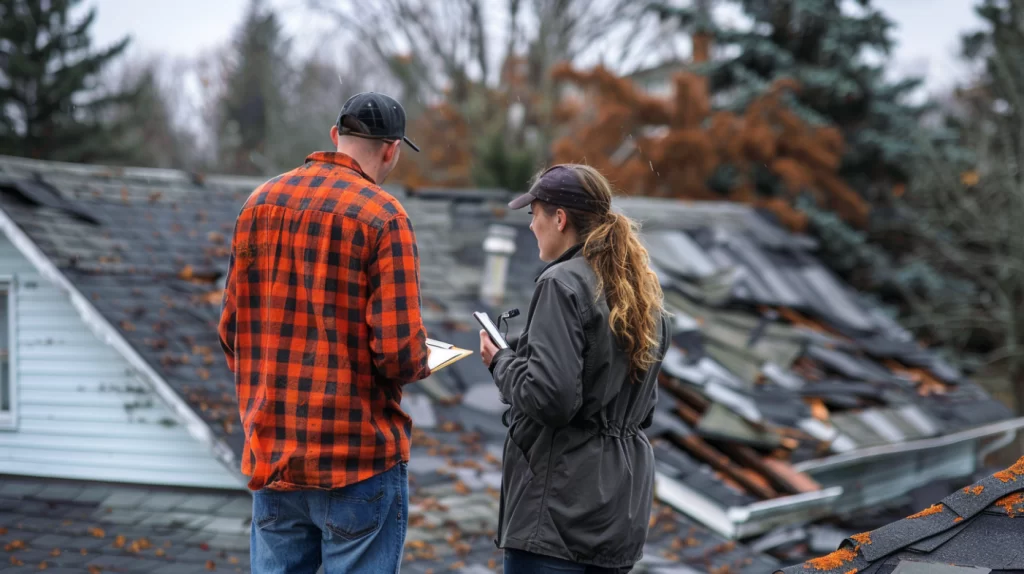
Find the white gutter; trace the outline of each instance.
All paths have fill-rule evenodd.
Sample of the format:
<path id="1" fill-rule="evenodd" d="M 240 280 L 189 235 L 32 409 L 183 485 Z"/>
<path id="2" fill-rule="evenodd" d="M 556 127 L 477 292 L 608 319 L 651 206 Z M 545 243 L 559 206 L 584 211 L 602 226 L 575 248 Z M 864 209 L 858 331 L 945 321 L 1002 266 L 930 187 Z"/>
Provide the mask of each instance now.
<path id="1" fill-rule="evenodd" d="M 1024 417 L 1018 417 L 937 437 L 864 448 L 855 451 L 794 464 L 795 471 L 809 473 L 840 468 L 875 458 L 879 458 L 911 452 L 945 447 L 964 442 L 1011 432 L 1015 434 L 1017 430 L 1024 428 Z"/>
<path id="2" fill-rule="evenodd" d="M 1011 444 L 1016 439 L 1017 431 L 1018 430 L 1014 429 L 1005 432 L 998 438 L 987 444 L 977 452 L 977 462 L 979 466 L 984 466 L 984 460 L 991 454 Z"/>
<path id="3" fill-rule="evenodd" d="M 656 471 L 655 476 L 655 492 L 658 499 L 700 523 L 715 532 L 730 539 L 734 536 L 736 528 L 722 507 L 695 490 L 676 480 Z"/>
<path id="4" fill-rule="evenodd" d="M 743 507 L 732 507 L 727 510 L 727 515 L 736 527 L 736 538 L 744 538 L 766 532 L 775 526 L 792 524 L 807 521 L 830 514 L 837 499 L 843 494 L 844 490 L 841 486 L 833 486 L 819 491 L 797 494 L 756 502 Z"/>
<path id="5" fill-rule="evenodd" d="M 200 442 L 210 448 L 216 457 L 233 475 L 242 477 L 233 452 L 227 444 L 215 436 L 207 423 L 201 419 L 193 409 L 152 367 L 121 334 L 90 302 L 38 247 L 4 210 L 0 208 L 0 229 L 11 241 L 21 254 L 28 259 L 42 276 L 65 292 L 76 310 L 91 331 L 102 341 L 117 350 L 154 390 L 184 425 L 189 433 Z"/>
<path id="6" fill-rule="evenodd" d="M 658 499 L 717 533 L 729 539 L 744 538 L 765 532 L 778 525 L 810 520 L 830 514 L 835 502 L 843 494 L 843 487 L 836 486 L 819 491 L 788 496 L 757 502 L 741 507 L 724 508 L 703 494 L 657 471 L 655 477 L 655 491 Z"/>

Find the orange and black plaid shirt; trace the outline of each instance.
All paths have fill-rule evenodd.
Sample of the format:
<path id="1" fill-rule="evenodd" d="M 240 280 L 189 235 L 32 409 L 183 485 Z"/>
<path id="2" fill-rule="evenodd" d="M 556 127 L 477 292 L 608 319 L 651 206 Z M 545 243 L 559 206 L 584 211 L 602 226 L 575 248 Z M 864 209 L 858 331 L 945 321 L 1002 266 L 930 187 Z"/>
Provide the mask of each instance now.
<path id="1" fill-rule="evenodd" d="M 245 441 L 241 465 L 252 489 L 337 488 L 372 477 L 409 458 L 411 419 L 401 410 L 402 385 L 428 376 L 426 336 L 420 313 L 418 252 L 409 218 L 396 199 L 376 186 L 353 159 L 342 153 L 320 152 L 310 155 L 303 166 L 265 182 L 253 192 L 242 209 L 235 226 L 219 331 L 229 367 L 234 373 Z"/>

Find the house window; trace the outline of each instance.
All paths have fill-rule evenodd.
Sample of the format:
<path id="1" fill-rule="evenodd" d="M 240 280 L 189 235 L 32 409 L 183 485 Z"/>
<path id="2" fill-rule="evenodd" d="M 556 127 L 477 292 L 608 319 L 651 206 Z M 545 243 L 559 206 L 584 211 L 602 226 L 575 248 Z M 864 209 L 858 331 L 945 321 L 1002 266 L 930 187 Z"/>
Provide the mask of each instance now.
<path id="1" fill-rule="evenodd" d="M 13 334 L 14 330 L 14 298 L 13 281 L 9 278 L 0 278 L 0 429 L 11 428 L 15 427 L 16 403 L 14 378 L 15 368 L 15 361 L 14 352 L 16 339 Z"/>

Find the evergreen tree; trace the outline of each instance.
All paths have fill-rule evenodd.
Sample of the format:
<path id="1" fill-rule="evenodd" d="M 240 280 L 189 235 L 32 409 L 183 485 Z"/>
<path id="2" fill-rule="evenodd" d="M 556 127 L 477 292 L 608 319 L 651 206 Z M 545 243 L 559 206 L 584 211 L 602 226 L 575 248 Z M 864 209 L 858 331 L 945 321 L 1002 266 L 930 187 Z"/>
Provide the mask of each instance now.
<path id="1" fill-rule="evenodd" d="M 119 106 L 111 112 L 108 121 L 125 127 L 118 140 L 124 151 L 124 164 L 135 166 L 194 170 L 199 168 L 199 154 L 195 147 L 195 135 L 178 123 L 175 112 L 175 96 L 165 79 L 167 73 L 162 66 L 163 61 L 155 58 L 146 61 L 132 60 L 123 65 L 119 74 L 104 81 L 115 90 L 136 93 L 138 97 L 129 105 Z"/>
<path id="2" fill-rule="evenodd" d="M 103 89 L 99 82 L 103 70 L 124 51 L 129 41 L 128 37 L 101 51 L 93 48 L 89 32 L 96 16 L 95 8 L 89 10 L 82 20 L 73 23 L 71 13 L 82 0 L 0 0 L 0 153 L 43 159 L 90 162 L 115 162 L 125 158 L 128 151 L 121 137 L 125 124 L 110 121 L 113 107 L 134 102 L 138 96 L 136 91 L 113 92 Z"/>
<path id="3" fill-rule="evenodd" d="M 288 106 L 286 91 L 291 84 L 293 73 L 289 65 L 290 40 L 286 37 L 276 13 L 266 5 L 265 0 L 251 0 L 245 19 L 237 33 L 230 51 L 223 84 L 217 107 L 218 166 L 221 171 L 237 174 L 269 174 L 302 161 L 302 157 L 291 157 L 287 145 L 282 145 L 288 125 L 285 117 Z"/>
<path id="4" fill-rule="evenodd" d="M 919 121 L 932 106 L 910 104 L 907 97 L 920 85 L 920 79 L 885 80 L 883 66 L 892 47 L 891 22 L 867 0 L 852 2 L 837 0 L 724 0 L 740 6 L 754 24 L 739 30 L 711 23 L 717 58 L 692 68 L 706 76 L 717 107 L 743 111 L 775 82 L 792 78 L 800 87 L 787 101 L 793 111 L 812 124 L 837 127 L 845 144 L 838 172 L 842 182 L 857 192 L 861 201 L 828 206 L 808 193 L 795 203 L 805 213 L 810 229 L 821 239 L 822 257 L 837 272 L 861 290 L 875 292 L 885 302 L 906 313 L 914 293 L 926 285 L 929 291 L 954 289 L 958 282 L 925 263 L 906 264 L 907 238 L 902 229 L 916 216 L 897 200 L 909 186 L 912 166 L 921 159 L 921 137 L 937 145 L 950 138 L 948 130 L 923 132 Z M 708 18 L 701 18 L 694 8 L 677 8 L 658 3 L 651 6 L 665 18 L 674 18 L 688 28 L 707 27 Z M 963 160 L 966 152 L 951 143 L 941 146 L 948 159 Z"/>
<path id="5" fill-rule="evenodd" d="M 812 123 L 838 126 L 846 143 L 840 175 L 871 204 L 883 203 L 907 183 L 907 165 L 916 149 L 906 134 L 914 129 L 924 108 L 907 104 L 907 96 L 921 84 L 918 78 L 893 83 L 885 80 L 883 63 L 873 64 L 871 56 L 888 56 L 893 44 L 890 34 L 892 23 L 867 0 L 857 0 L 858 9 L 852 10 L 842 0 L 728 0 L 739 5 L 753 21 L 753 26 L 743 30 L 714 26 L 713 38 L 719 53 L 734 55 L 714 59 L 696 69 L 708 76 L 711 91 L 725 108 L 741 112 L 776 81 L 785 78 L 795 80 L 801 88 L 790 103 L 796 112 Z M 697 17 L 693 8 L 671 8 L 659 4 L 654 6 L 664 17 L 675 17 L 686 23 L 707 21 Z"/>
<path id="6" fill-rule="evenodd" d="M 984 29 L 965 35 L 962 39 L 962 57 L 980 69 L 980 76 L 969 89 L 961 92 L 958 102 L 963 105 L 965 114 L 959 123 L 975 123 L 990 121 L 995 117 L 1010 125 L 1018 125 L 1024 113 L 1024 102 L 1017 100 L 1024 91 L 1024 60 L 1020 56 L 1024 51 L 1024 4 L 1005 0 L 981 0 L 975 10 L 984 24 Z M 1006 141 L 997 144 L 1021 148 L 1021 133 L 1011 133 Z"/>
<path id="7" fill-rule="evenodd" d="M 914 294 L 909 324 L 939 343 L 955 349 L 960 355 L 977 357 L 993 378 L 1008 379 L 1019 413 L 1024 413 L 1024 294 L 1024 236 L 1019 232 L 1024 206 L 1024 69 L 1020 56 L 1024 47 L 1024 6 L 1019 2 L 981 0 L 975 8 L 983 23 L 982 30 L 963 37 L 963 56 L 979 70 L 979 76 L 968 86 L 957 90 L 952 119 L 975 156 L 969 161 L 952 157 L 944 147 L 923 145 L 924 155 L 913 164 L 911 185 L 903 201 L 914 216 L 905 229 L 912 239 L 907 259 L 942 271 L 958 279 L 960 290 L 949 289 L 950 281 L 921 286 Z"/>

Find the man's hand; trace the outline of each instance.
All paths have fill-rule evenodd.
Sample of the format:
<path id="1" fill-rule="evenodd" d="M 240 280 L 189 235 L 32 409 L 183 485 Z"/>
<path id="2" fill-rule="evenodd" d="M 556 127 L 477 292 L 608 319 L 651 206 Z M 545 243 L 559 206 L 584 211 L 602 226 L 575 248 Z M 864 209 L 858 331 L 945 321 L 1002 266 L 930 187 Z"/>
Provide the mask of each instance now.
<path id="1" fill-rule="evenodd" d="M 485 366 L 489 367 L 495 354 L 500 350 L 491 340 L 484 329 L 480 329 L 480 352 L 482 360 Z"/>

